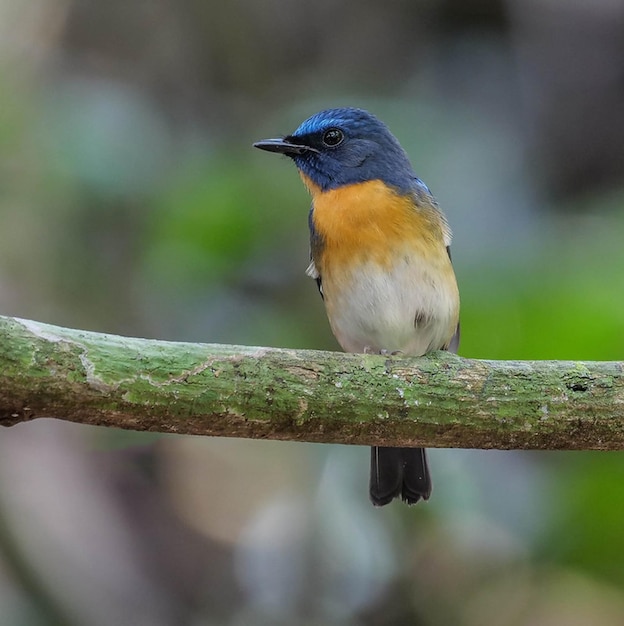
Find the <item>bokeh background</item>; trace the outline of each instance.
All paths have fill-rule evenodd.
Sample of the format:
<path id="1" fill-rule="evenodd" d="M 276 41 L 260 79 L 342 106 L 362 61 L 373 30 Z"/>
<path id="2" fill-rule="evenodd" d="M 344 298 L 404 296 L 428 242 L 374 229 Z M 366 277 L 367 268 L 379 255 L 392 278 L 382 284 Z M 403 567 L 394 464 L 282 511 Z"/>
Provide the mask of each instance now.
<path id="1" fill-rule="evenodd" d="M 368 108 L 389 123 L 445 210 L 455 232 L 453 254 L 462 296 L 462 355 L 496 359 L 623 359 L 624 348 L 624 4 L 615 0 L 473 0 L 264 2 L 189 0 L 0 0 L 0 313 L 73 327 L 153 338 L 336 350 L 314 283 L 306 277 L 308 199 L 290 161 L 251 149 L 252 141 L 292 131 L 302 119 L 327 106 L 353 105 Z M 359 625 L 560 626 L 624 624 L 624 457 L 619 453 L 431 451 L 435 490 L 428 504 L 409 509 L 397 503 L 376 511 L 367 501 L 368 452 L 366 448 L 135 434 L 41 420 L 0 431 L 0 623 L 10 625 Z"/>

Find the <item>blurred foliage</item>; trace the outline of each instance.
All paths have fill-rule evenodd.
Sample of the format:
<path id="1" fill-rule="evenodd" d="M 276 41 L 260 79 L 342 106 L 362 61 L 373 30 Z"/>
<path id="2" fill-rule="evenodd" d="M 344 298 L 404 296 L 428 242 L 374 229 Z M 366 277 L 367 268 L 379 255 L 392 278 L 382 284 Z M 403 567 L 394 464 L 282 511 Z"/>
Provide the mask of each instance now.
<path id="1" fill-rule="evenodd" d="M 504 261 L 489 271 L 486 285 L 474 275 L 466 277 L 467 286 L 462 283 L 463 325 L 469 329 L 462 337 L 462 354 L 482 358 L 620 360 L 624 351 L 624 319 L 619 312 L 623 297 L 615 288 L 624 272 L 624 255 L 620 251 L 619 243 L 624 235 L 624 215 L 615 208 L 624 205 L 624 195 L 620 193 L 611 197 L 594 197 L 581 216 L 566 214 L 566 218 L 557 217 L 549 227 L 544 247 L 525 260 L 511 267 Z"/>
<path id="2" fill-rule="evenodd" d="M 444 208 L 454 229 L 453 255 L 462 295 L 462 355 L 490 359 L 620 359 L 623 351 L 624 191 L 624 7 L 608 0 L 586 3 L 487 0 L 422 2 L 302 3 L 237 1 L 220 5 L 192 0 L 136 2 L 81 0 L 0 0 L 0 312 L 69 326 L 166 339 L 336 349 L 314 283 L 306 278 L 308 198 L 290 162 L 251 150 L 253 140 L 290 132 L 302 119 L 326 106 L 363 105 L 388 122 Z M 353 447 L 219 440 L 113 432 L 42 420 L 0 433 L 0 622 L 13 625 L 84 624 L 303 624 L 618 625 L 624 621 L 622 552 L 624 461 L 620 454 L 431 450 L 435 490 L 427 506 L 371 508 L 366 497 L 368 450 Z"/>

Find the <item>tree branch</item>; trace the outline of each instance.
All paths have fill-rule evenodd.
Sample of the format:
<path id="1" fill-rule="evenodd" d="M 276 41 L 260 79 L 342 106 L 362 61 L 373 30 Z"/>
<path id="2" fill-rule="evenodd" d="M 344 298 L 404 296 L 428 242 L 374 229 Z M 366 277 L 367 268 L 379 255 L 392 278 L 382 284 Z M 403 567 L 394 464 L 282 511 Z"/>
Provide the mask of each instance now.
<path id="1" fill-rule="evenodd" d="M 67 329 L 25 320 L 0 316 L 0 425 L 10 425 L 40 417 L 52 417 L 81 423 L 148 431 L 336 443 L 469 448 L 624 449 L 624 379 L 622 362 L 494 361 L 468 359 L 441 352 L 419 358 L 155 341 Z"/>

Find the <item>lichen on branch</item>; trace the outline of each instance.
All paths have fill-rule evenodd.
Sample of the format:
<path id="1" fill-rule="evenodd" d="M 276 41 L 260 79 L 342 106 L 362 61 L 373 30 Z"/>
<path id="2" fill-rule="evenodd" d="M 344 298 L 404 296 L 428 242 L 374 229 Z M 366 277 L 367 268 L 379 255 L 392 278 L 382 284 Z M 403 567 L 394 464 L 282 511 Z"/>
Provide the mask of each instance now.
<path id="1" fill-rule="evenodd" d="M 159 341 L 67 329 L 32 321 L 0 316 L 0 425 L 10 425 L 44 416 L 87 424 L 156 432 L 353 444 L 514 449 L 624 449 L 624 378 L 622 362 L 528 361 L 493 361 L 468 359 L 440 351 L 420 358 Z"/>

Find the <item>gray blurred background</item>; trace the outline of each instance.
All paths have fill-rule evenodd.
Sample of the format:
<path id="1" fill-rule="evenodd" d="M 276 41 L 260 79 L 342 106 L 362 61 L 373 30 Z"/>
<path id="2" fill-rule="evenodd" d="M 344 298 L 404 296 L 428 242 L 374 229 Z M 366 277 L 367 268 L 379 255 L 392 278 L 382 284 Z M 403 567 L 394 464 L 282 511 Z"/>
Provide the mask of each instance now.
<path id="1" fill-rule="evenodd" d="M 330 1 L 240 0 L 221 4 L 195 0 L 0 0 L 0 313 L 85 329 L 163 339 L 337 350 L 313 281 L 306 278 L 308 198 L 291 163 L 251 149 L 252 141 L 289 132 L 320 108 L 349 105 L 367 108 L 387 122 L 409 153 L 418 174 L 435 193 L 455 232 L 453 255 L 462 297 L 462 355 L 479 358 L 623 359 L 624 347 L 624 3 L 613 0 L 568 3 L 561 0 Z M 409 509 L 397 503 L 376 511 L 367 500 L 368 452 L 366 448 L 135 434 L 41 420 L 0 431 L 0 623 L 11 625 L 309 625 L 616 626 L 624 622 L 624 458 L 618 453 L 431 451 L 434 492 L 428 504 Z"/>

